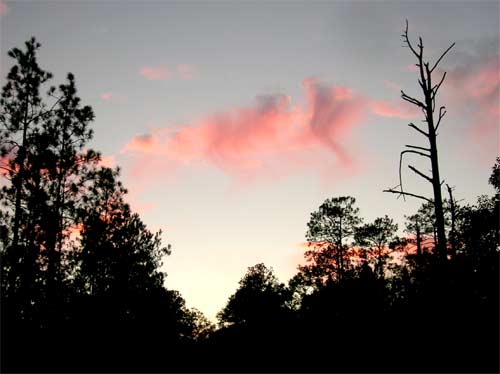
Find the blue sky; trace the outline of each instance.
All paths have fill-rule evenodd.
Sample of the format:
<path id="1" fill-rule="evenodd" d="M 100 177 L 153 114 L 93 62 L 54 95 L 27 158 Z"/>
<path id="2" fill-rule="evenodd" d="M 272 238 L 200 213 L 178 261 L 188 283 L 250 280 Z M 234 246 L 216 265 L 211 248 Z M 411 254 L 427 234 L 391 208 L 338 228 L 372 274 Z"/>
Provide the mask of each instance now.
<path id="1" fill-rule="evenodd" d="M 456 197 L 470 203 L 479 195 L 493 193 L 486 182 L 498 151 L 499 49 L 499 3 L 495 1 L 402 1 L 242 2 L 102 1 L 2 1 L 0 7 L 1 84 L 11 63 L 5 53 L 34 35 L 43 44 L 38 57 L 41 65 L 55 74 L 55 82 L 61 82 L 69 71 L 75 74 L 80 97 L 96 111 L 95 136 L 91 146 L 101 151 L 109 162 L 122 166 L 122 179 L 130 192 L 129 201 L 151 229 L 163 229 L 165 243 L 172 243 L 173 253 L 165 262 L 168 287 L 180 290 L 187 302 L 213 318 L 237 286 L 247 267 L 261 261 L 274 268 L 282 282 L 289 279 L 302 259 L 304 236 L 309 215 L 329 196 L 354 195 L 367 222 L 386 213 L 402 225 L 405 214 L 412 214 L 421 201 L 397 199 L 381 190 L 398 184 L 397 163 L 404 144 L 426 145 L 406 124 L 421 118 L 398 98 L 400 87 L 417 96 L 417 75 L 410 66 L 416 62 L 408 49 L 402 47 L 400 35 L 407 17 L 410 23 L 410 37 L 422 36 L 431 62 L 454 41 L 456 45 L 440 66 L 449 72 L 441 92 L 441 103 L 449 109 L 438 134 L 442 177 L 455 188 Z M 430 185 L 405 171 L 407 189 L 430 194 Z M 430 169 L 421 159 L 412 162 L 423 170 Z"/>

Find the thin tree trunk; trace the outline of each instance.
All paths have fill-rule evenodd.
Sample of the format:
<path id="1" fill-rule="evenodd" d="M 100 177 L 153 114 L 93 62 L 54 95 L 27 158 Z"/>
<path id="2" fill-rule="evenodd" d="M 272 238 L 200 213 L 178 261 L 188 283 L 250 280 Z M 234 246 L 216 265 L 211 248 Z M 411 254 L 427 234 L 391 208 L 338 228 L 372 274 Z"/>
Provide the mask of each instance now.
<path id="1" fill-rule="evenodd" d="M 451 220 L 450 241 L 452 253 L 452 256 L 455 256 L 457 251 L 456 234 L 455 228 L 456 222 L 456 211 L 455 202 L 453 198 L 452 188 L 451 187 L 447 185 L 448 192 L 450 197 L 450 204 Z"/>
<path id="2" fill-rule="evenodd" d="M 417 254 L 417 258 L 420 260 L 422 254 L 421 239 L 420 228 L 418 222 L 416 224 L 416 236 Z"/>
<path id="3" fill-rule="evenodd" d="M 432 181 L 434 196 L 434 202 L 436 222 L 437 240 L 436 247 L 438 258 L 442 261 L 446 261 L 446 239 L 445 230 L 444 213 L 442 200 L 441 185 L 439 171 L 438 153 L 436 141 L 436 135 L 433 118 L 432 107 L 432 102 L 430 98 L 426 98 L 428 122 L 429 137 L 432 172 Z"/>
<path id="4" fill-rule="evenodd" d="M 379 271 L 379 276 L 382 280 L 383 276 L 383 267 L 382 250 L 382 246 L 379 245 L 378 248 L 378 253 Z"/>
<path id="5" fill-rule="evenodd" d="M 15 208 L 13 230 L 13 247 L 16 248 L 19 242 L 19 234 L 21 215 L 21 208 L 22 190 L 24 182 L 24 163 L 26 156 L 27 137 L 28 123 L 28 117 L 29 95 L 26 100 L 23 128 L 22 143 L 19 149 L 19 169 L 18 174 L 16 180 L 16 189 Z"/>
<path id="6" fill-rule="evenodd" d="M 343 259 L 342 237 L 342 218 L 340 218 L 339 221 L 339 239 L 337 244 L 339 257 L 339 281 L 341 281 L 343 277 L 344 268 Z"/>

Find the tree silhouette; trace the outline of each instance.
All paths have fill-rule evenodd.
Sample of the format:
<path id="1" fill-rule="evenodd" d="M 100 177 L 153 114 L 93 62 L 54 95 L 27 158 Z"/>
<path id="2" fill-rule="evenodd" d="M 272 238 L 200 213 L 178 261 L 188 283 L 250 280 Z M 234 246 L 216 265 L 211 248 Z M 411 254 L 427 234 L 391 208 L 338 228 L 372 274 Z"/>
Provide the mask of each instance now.
<path id="1" fill-rule="evenodd" d="M 489 184 L 492 185 L 495 189 L 497 194 L 500 193 L 500 157 L 498 157 L 497 156 L 495 165 L 492 168 L 492 173 L 490 176 L 489 180 Z"/>
<path id="2" fill-rule="evenodd" d="M 422 243 L 425 239 L 424 227 L 425 223 L 420 214 L 418 213 L 409 216 L 405 216 L 406 220 L 405 227 L 405 232 L 409 234 L 415 238 L 406 238 L 406 241 L 410 243 L 415 243 L 417 256 L 421 256 L 423 252 L 424 248 L 422 245 Z"/>
<path id="3" fill-rule="evenodd" d="M 418 52 L 413 46 L 408 36 L 408 21 L 406 21 L 406 27 L 402 36 L 404 41 L 417 60 L 416 66 L 419 68 L 419 79 L 418 81 L 424 97 L 423 101 L 408 95 L 402 90 L 401 95 L 402 99 L 420 108 L 424 115 L 424 120 L 427 124 L 427 132 L 412 123 L 408 125 L 427 138 L 429 144 L 429 148 L 412 145 L 406 145 L 407 149 L 401 152 L 400 157 L 400 181 L 399 186 L 384 191 L 398 194 L 402 196 L 411 196 L 425 200 L 433 204 L 435 212 L 437 237 L 436 246 L 436 254 L 441 261 L 446 260 L 446 241 L 443 202 L 441 190 L 442 183 L 440 178 L 439 169 L 437 141 L 438 129 L 446 113 L 445 106 L 440 106 L 437 122 L 434 118 L 437 94 L 446 77 L 446 71 L 442 76 L 438 83 L 433 83 L 432 74 L 438 66 L 441 61 L 455 44 L 454 43 L 442 53 L 435 63 L 431 66 L 429 62 L 424 60 L 424 49 L 422 38 L 419 37 Z M 411 165 L 408 166 L 412 171 L 432 184 L 434 196 L 432 200 L 424 196 L 404 191 L 401 176 L 401 168 L 404 154 L 415 154 L 421 157 L 428 158 L 431 164 L 432 175 L 428 176 Z"/>
<path id="4" fill-rule="evenodd" d="M 496 195 L 495 193 L 495 209 L 497 213 L 497 217 L 500 210 L 500 157 L 497 157 L 495 165 L 492 168 L 492 173 L 489 179 L 489 184 L 495 188 Z M 497 243 L 500 243 L 500 222 L 497 222 L 496 237 Z"/>
<path id="5" fill-rule="evenodd" d="M 93 183 L 84 197 L 80 207 L 81 245 L 78 277 L 85 291 L 91 295 L 100 295 L 137 292 L 144 293 L 163 286 L 163 274 L 157 270 L 162 266 L 162 258 L 170 253 L 170 247 L 162 247 L 160 239 L 161 231 L 155 234 L 148 231 L 138 215 L 131 212 L 129 206 L 123 201 L 126 191 L 120 182 L 116 180 L 119 171 L 103 167 L 96 171 Z"/>
<path id="6" fill-rule="evenodd" d="M 7 224 L 3 234 L 4 260 L 3 268 L 6 272 L 9 285 L 5 290 L 14 292 L 17 287 L 20 295 L 25 295 L 25 300 L 16 302 L 26 305 L 20 309 L 47 309 L 47 317 L 53 320 L 59 318 L 58 314 L 49 310 L 61 310 L 54 304 L 62 301 L 69 264 L 66 257 L 73 244 L 68 240 L 76 219 L 76 206 L 88 177 L 88 168 L 99 160 L 99 155 L 91 149 L 83 152 L 83 148 L 92 136 L 92 131 L 87 128 L 94 116 L 90 106 L 81 106 L 72 74 L 68 74 L 68 81 L 57 88 L 51 87 L 47 94 L 53 102 L 49 107 L 39 93 L 42 84 L 50 80 L 52 75 L 41 69 L 37 63 L 36 52 L 41 45 L 33 38 L 26 43 L 26 52 L 14 48 L 8 54 L 17 61 L 7 76 L 7 83 L 3 89 L 1 102 L 3 109 L 0 119 L 3 126 L 0 133 L 1 155 L 6 161 L 2 166 L 7 183 L 2 190 L 3 216 L 12 224 Z"/>
<path id="7" fill-rule="evenodd" d="M 201 342 L 205 341 L 215 332 L 216 326 L 199 310 L 195 308 L 191 308 L 187 313 L 190 324 L 191 322 L 192 334 L 192 338 L 197 342 Z"/>
<path id="8" fill-rule="evenodd" d="M 2 197 L 5 204 L 10 204 L 13 210 L 12 233 L 12 238 L 8 243 L 14 247 L 18 247 L 21 221 L 27 221 L 25 209 L 22 204 L 26 193 L 25 182 L 27 170 L 26 161 L 34 145 L 40 122 L 46 115 L 51 113 L 51 109 L 47 110 L 45 105 L 41 98 L 39 93 L 41 86 L 51 78 L 52 74 L 41 69 L 36 61 L 36 52 L 41 46 L 34 37 L 25 43 L 26 51 L 14 48 L 8 52 L 9 57 L 13 58 L 16 62 L 7 75 L 7 82 L 3 88 L 0 103 L 2 110 L 0 114 L 0 122 L 3 126 L 0 130 L 0 159 L 7 159 L 1 166 L 11 183 L 10 188 L 4 186 Z"/>
<path id="9" fill-rule="evenodd" d="M 455 189 L 447 184 L 448 196 L 449 194 L 449 199 L 444 201 L 445 205 L 444 204 L 445 213 L 449 213 L 449 224 L 450 228 L 447 234 L 451 248 L 451 255 L 455 256 L 458 248 L 457 235 L 457 221 L 459 218 L 459 212 L 460 210 L 458 205 L 458 201 L 455 200 L 453 196 L 453 190 Z"/>
<path id="10" fill-rule="evenodd" d="M 47 171 L 42 179 L 42 186 L 47 193 L 48 200 L 52 203 L 48 206 L 47 212 L 46 227 L 42 227 L 46 234 L 45 246 L 48 260 L 47 279 L 48 295 L 53 293 L 57 284 L 55 276 L 63 249 L 63 245 L 77 221 L 76 210 L 81 198 L 85 183 L 91 178 L 90 170 L 98 160 L 99 155 L 92 150 L 83 151 L 83 148 L 92 137 L 92 131 L 88 127 L 94 116 L 92 109 L 88 106 L 80 106 L 80 99 L 76 94 L 76 89 L 74 77 L 70 72 L 67 77 L 67 83 L 51 90 L 51 95 L 57 97 L 57 104 L 54 108 L 54 115 L 47 118 L 43 123 L 41 134 L 46 139 L 48 144 L 42 156 L 46 163 Z"/>
<path id="11" fill-rule="evenodd" d="M 100 153 L 84 148 L 93 135 L 89 125 L 94 117 L 91 107 L 81 105 L 73 75 L 68 74 L 66 83 L 49 89 L 47 101 L 39 95 L 40 86 L 52 77 L 38 66 L 35 54 L 40 46 L 34 38 L 26 43 L 26 52 L 15 48 L 8 53 L 15 61 L 2 92 L 0 119 L 0 164 L 2 175 L 0 222 L 2 369 L 21 371 L 73 371 L 78 365 L 82 370 L 99 371 L 141 369 L 145 359 L 149 368 L 159 367 L 162 349 L 193 340 L 194 330 L 203 324 L 203 315 L 190 313 L 179 293 L 164 288 L 165 275 L 161 269 L 164 256 L 170 253 L 170 247 L 161 246 L 160 233 L 152 233 L 124 201 L 126 190 L 118 179 L 118 171 L 99 166 Z M 154 330 L 161 335 L 165 345 L 159 347 L 152 338 Z M 80 359 L 90 347 L 84 362 Z M 181 362 L 180 355 L 172 364 Z"/>
<path id="12" fill-rule="evenodd" d="M 4 180 L 8 182 L 3 185 L 0 194 L 2 225 L 2 304 L 8 299 L 9 311 L 20 319 L 31 319 L 37 307 L 40 293 L 42 285 L 41 273 L 36 262 L 40 260 L 40 254 L 34 246 L 33 228 L 38 222 L 33 213 L 33 208 L 42 206 L 44 199 L 37 192 L 29 188 L 26 181 L 37 172 L 37 166 L 31 163 L 31 155 L 36 152 L 38 134 L 40 127 L 40 123 L 47 111 L 39 93 L 41 86 L 53 76 L 39 67 L 36 58 L 36 52 L 41 45 L 33 38 L 25 43 L 26 51 L 15 48 L 7 53 L 15 62 L 8 74 L 0 99 L 0 166 Z M 6 307 L 5 312 L 9 314 Z"/>
<path id="13" fill-rule="evenodd" d="M 361 222 L 359 215 L 359 210 L 355 205 L 355 198 L 348 196 L 346 196 L 328 199 L 319 207 L 318 211 L 312 213 L 308 225 L 308 230 L 306 234 L 306 238 L 313 249 L 306 252 L 305 257 L 314 264 L 305 266 L 303 270 L 312 274 L 316 279 L 325 277 L 341 281 L 349 266 L 349 260 L 347 252 L 346 240 L 353 236 L 356 228 Z"/>
<path id="14" fill-rule="evenodd" d="M 240 286 L 238 290 L 230 297 L 228 302 L 224 309 L 216 315 L 222 325 L 233 324 L 267 324 L 278 321 L 286 311 L 286 304 L 288 296 L 285 286 L 279 282 L 272 268 L 267 268 L 262 262 L 254 266 L 249 267 L 247 272 L 239 282 Z"/>
<path id="15" fill-rule="evenodd" d="M 384 265 L 386 254 L 384 251 L 388 249 L 391 242 L 395 241 L 395 234 L 399 226 L 396 224 L 387 216 L 376 218 L 373 223 L 369 223 L 361 226 L 356 229 L 355 234 L 356 242 L 360 245 L 369 247 L 371 251 L 376 251 L 377 262 L 376 267 L 379 278 L 384 278 Z"/>

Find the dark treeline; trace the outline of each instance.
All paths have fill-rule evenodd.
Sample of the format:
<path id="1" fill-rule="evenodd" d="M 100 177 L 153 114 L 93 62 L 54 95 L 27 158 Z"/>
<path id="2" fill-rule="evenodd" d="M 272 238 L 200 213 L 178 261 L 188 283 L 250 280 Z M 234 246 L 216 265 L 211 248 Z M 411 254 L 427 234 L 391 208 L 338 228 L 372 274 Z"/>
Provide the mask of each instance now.
<path id="1" fill-rule="evenodd" d="M 398 227 L 388 215 L 364 223 L 353 196 L 329 198 L 311 215 L 305 236 L 310 246 L 305 253 L 306 262 L 286 284 L 279 282 L 271 267 L 261 264 L 250 267 L 218 316 L 218 326 L 214 326 L 199 311 L 187 308 L 181 294 L 165 287 L 165 276 L 159 268 L 171 249 L 160 242 L 160 233 L 152 233 L 125 202 L 126 190 L 119 180 L 119 170 L 102 166 L 100 153 L 86 147 L 92 137 L 93 109 L 80 103 L 73 74 L 68 74 L 66 82 L 51 88 L 52 75 L 39 66 L 35 55 L 40 46 L 33 38 L 21 49 L 15 48 L 8 53 L 14 61 L 1 94 L 0 130 L 1 206 L 0 215 L 1 285 L 1 371 L 42 372 L 107 372 L 231 371 L 346 372 L 499 372 L 499 231 L 500 157 L 496 161 L 489 182 L 496 191 L 496 197 L 480 196 L 474 205 L 462 205 L 453 199 L 451 187 L 449 198 L 442 201 L 444 232 L 440 232 L 434 203 L 431 199 L 406 218 L 404 238 L 397 235 Z M 445 257 L 436 245 L 444 234 L 447 239 Z"/>

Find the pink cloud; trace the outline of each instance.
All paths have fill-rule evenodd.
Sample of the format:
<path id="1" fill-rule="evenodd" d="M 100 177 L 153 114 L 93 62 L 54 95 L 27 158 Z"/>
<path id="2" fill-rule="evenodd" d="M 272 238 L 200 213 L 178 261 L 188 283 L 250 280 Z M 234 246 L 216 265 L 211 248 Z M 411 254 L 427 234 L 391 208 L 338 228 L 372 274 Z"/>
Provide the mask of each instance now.
<path id="1" fill-rule="evenodd" d="M 111 156 L 102 156 L 101 158 L 100 165 L 106 167 L 110 168 L 114 168 L 116 165 L 116 159 L 114 155 L 109 155 Z"/>
<path id="2" fill-rule="evenodd" d="M 384 80 L 384 85 L 391 90 L 399 93 L 401 91 L 402 87 L 401 85 L 396 83 L 389 80 Z"/>
<path id="3" fill-rule="evenodd" d="M 493 106 L 498 108 L 498 103 L 497 99 L 499 94 L 500 80 L 499 60 L 500 55 L 490 56 L 485 59 L 477 61 L 473 63 L 456 67 L 448 72 L 448 78 L 447 83 L 453 91 L 454 99 L 460 100 L 464 102 L 472 100 L 472 104 L 475 104 L 487 109 L 492 109 Z"/>
<path id="4" fill-rule="evenodd" d="M 140 197 L 144 191 L 144 187 L 136 187 L 128 191 L 130 192 L 126 196 L 126 201 L 130 206 L 132 211 L 140 214 L 141 215 L 148 213 L 156 209 L 157 205 L 151 202 L 145 201 Z"/>
<path id="5" fill-rule="evenodd" d="M 105 92 L 100 95 L 101 100 L 106 101 L 107 101 L 111 100 L 114 96 L 115 95 L 111 92 Z"/>
<path id="6" fill-rule="evenodd" d="M 416 64 L 410 64 L 412 65 L 408 65 L 402 68 L 402 71 L 413 73 L 416 73 L 420 71 L 418 66 L 414 65 Z"/>
<path id="7" fill-rule="evenodd" d="M 9 11 L 10 10 L 6 3 L 0 0 L 0 16 L 3 15 L 7 14 Z"/>
<path id="8" fill-rule="evenodd" d="M 133 211 L 138 213 L 142 215 L 149 212 L 153 211 L 157 207 L 154 203 L 148 202 L 144 202 L 144 203 L 132 201 L 128 203 L 130 204 L 130 206 Z"/>
<path id="9" fill-rule="evenodd" d="M 140 69 L 139 74 L 149 80 L 155 80 L 153 81 L 164 80 L 170 78 L 171 74 L 169 70 L 166 66 L 158 65 L 160 66 L 146 66 Z"/>
<path id="10" fill-rule="evenodd" d="M 197 165 L 210 165 L 224 172 L 239 182 L 246 184 L 259 179 L 275 179 L 289 175 L 301 169 L 320 168 L 337 169 L 352 168 L 355 164 L 344 143 L 349 136 L 352 129 L 363 120 L 366 100 L 346 87 L 329 85 L 320 82 L 313 77 L 302 82 L 306 98 L 306 104 L 293 105 L 290 98 L 282 94 L 258 96 L 253 106 L 232 108 L 203 118 L 190 124 L 156 129 L 147 134 L 136 136 L 125 145 L 123 152 L 135 155 L 139 165 L 150 165 L 154 162 L 163 164 L 163 168 L 171 170 L 182 164 Z"/>
<path id="11" fill-rule="evenodd" d="M 181 78 L 187 80 L 191 80 L 194 78 L 195 74 L 195 70 L 193 66 L 191 65 L 184 64 L 181 64 L 177 65 L 177 71 Z"/>
<path id="12" fill-rule="evenodd" d="M 345 164 L 350 165 L 352 161 L 340 143 L 340 141 L 350 129 L 361 121 L 364 108 L 366 101 L 349 89 L 341 86 L 328 86 L 321 83 L 315 78 L 304 79 L 303 85 L 305 89 L 308 102 L 308 110 L 310 131 L 315 135 L 317 140 L 325 145 Z"/>
<path id="13" fill-rule="evenodd" d="M 372 111 L 377 115 L 383 117 L 394 117 L 404 119 L 411 119 L 417 117 L 420 113 L 418 109 L 410 104 L 405 102 L 398 102 L 394 103 L 387 100 L 373 100 L 370 104 Z"/>
<path id="14" fill-rule="evenodd" d="M 158 144 L 158 139 L 154 138 L 152 134 L 145 134 L 141 135 L 137 135 L 126 145 L 125 149 L 128 151 L 134 151 L 138 152 L 147 153 L 154 152 L 156 147 Z"/>
<path id="15" fill-rule="evenodd" d="M 448 107 L 452 114 L 456 113 L 467 122 L 468 135 L 472 136 L 482 149 L 492 151 L 489 153 L 498 153 L 498 129 L 500 118 L 500 56 L 497 51 L 490 53 L 482 51 L 474 55 L 469 55 L 462 59 L 458 65 L 448 71 L 446 80 L 443 86 L 443 101 Z"/>
<path id="16" fill-rule="evenodd" d="M 121 93 L 117 92 L 113 92 L 107 91 L 109 92 L 104 92 L 99 95 L 99 97 L 102 101 L 111 102 L 122 103 L 127 101 L 127 96 L 126 96 Z"/>

